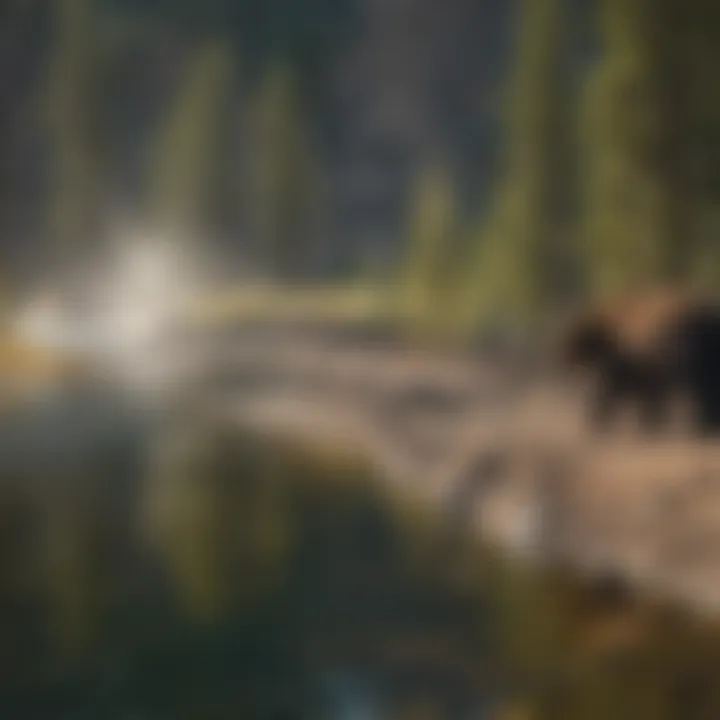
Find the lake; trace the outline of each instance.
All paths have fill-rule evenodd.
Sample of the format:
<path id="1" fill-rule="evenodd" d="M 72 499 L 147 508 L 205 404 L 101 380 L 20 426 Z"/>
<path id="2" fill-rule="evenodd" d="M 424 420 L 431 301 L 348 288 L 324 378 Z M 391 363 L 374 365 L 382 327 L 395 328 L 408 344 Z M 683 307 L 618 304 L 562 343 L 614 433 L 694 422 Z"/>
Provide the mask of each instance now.
<path id="1" fill-rule="evenodd" d="M 207 720 L 231 718 L 450 719 L 720 718 L 720 639 L 716 625 L 635 595 L 614 578 L 583 581 L 560 569 L 534 567 L 506 557 L 459 532 L 439 511 L 391 488 L 367 456 L 347 444 L 307 447 L 196 417 L 142 418 L 85 404 L 59 413 L 37 408 L 5 420 L 1 435 L 0 517 L 0 718 Z"/>

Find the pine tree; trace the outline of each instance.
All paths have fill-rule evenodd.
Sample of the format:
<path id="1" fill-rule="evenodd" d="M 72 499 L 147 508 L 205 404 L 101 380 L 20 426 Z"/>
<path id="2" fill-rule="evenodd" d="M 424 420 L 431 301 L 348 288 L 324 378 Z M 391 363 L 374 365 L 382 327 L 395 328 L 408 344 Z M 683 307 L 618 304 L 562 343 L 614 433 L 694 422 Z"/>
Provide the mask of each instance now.
<path id="1" fill-rule="evenodd" d="M 99 215 L 102 202 L 104 153 L 101 122 L 102 104 L 98 95 L 101 58 L 94 30 L 92 0 L 60 0 L 57 4 L 55 45 L 51 55 L 47 107 L 47 118 L 52 157 L 52 202 L 49 231 L 59 250 L 65 253 L 80 249 L 85 250 L 90 246 L 92 236 L 98 229 Z"/>
<path id="2" fill-rule="evenodd" d="M 148 217 L 153 224 L 165 232 L 179 233 L 187 237 L 193 237 L 206 231 L 217 218 L 218 204 L 225 195 L 223 185 L 227 181 L 226 162 L 231 162 L 227 150 L 229 120 L 231 115 L 232 83 L 232 55 L 227 46 L 219 41 L 207 41 L 198 50 L 192 61 L 188 74 L 161 126 L 148 177 Z"/>
<path id="3" fill-rule="evenodd" d="M 568 251 L 566 237 L 569 199 L 569 113 L 564 63 L 564 0 L 525 0 L 521 7 L 520 30 L 515 71 L 510 81 L 504 165 L 490 214 L 483 222 L 477 238 L 479 275 L 474 275 L 471 289 L 471 304 L 482 302 L 488 312 L 531 322 L 543 316 L 565 289 L 563 285 L 567 278 Z"/>
<path id="4" fill-rule="evenodd" d="M 599 292 L 610 292 L 632 285 L 675 279 L 686 274 L 691 253 L 689 247 L 692 212 L 688 166 L 692 99 L 687 92 L 692 72 L 686 61 L 692 26 L 692 8 L 675 0 L 602 0 L 601 33 L 603 44 L 600 60 L 588 79 L 583 121 L 587 178 L 585 214 L 588 262 L 593 287 Z"/>
<path id="5" fill-rule="evenodd" d="M 693 13 L 687 22 L 685 62 L 689 66 L 684 78 L 687 100 L 685 107 L 689 112 L 687 138 L 688 147 L 689 181 L 686 198 L 693 214 L 688 233 L 694 241 L 687 249 L 691 254 L 689 272 L 691 279 L 699 285 L 716 290 L 720 281 L 720 85 L 709 80 L 708 68 L 715 67 L 720 61 L 720 6 L 711 0 L 696 0 L 685 8 L 685 13 Z"/>
<path id="6" fill-rule="evenodd" d="M 409 216 L 409 228 L 406 242 L 407 254 L 400 285 L 403 297 L 402 303 L 404 312 L 413 324 L 435 329 L 451 309 L 451 296 L 455 255 L 457 208 L 452 179 L 446 168 L 438 164 L 430 164 L 421 171 L 413 196 Z"/>
<path id="7" fill-rule="evenodd" d="M 296 278 L 306 269 L 308 257 L 317 239 L 320 219 L 320 182 L 306 117 L 295 77 L 288 66 L 275 66 L 270 70 L 258 89 L 253 109 L 250 156 L 250 178 L 251 199 L 249 206 L 256 245 L 256 255 L 262 265 L 276 276 L 284 280 Z"/>

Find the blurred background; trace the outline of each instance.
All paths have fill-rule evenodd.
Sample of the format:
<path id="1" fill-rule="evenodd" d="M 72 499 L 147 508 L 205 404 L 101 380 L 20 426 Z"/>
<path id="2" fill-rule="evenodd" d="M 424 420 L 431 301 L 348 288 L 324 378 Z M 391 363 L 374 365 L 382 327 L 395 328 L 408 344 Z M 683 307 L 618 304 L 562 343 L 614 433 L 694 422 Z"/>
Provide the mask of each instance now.
<path id="1" fill-rule="evenodd" d="M 184 236 L 218 253 L 229 277 L 260 277 L 289 282 L 360 282 L 410 284 L 414 301 L 439 306 L 462 326 L 474 328 L 485 317 L 531 315 L 586 290 L 602 291 L 678 273 L 700 283 L 713 283 L 716 247 L 718 107 L 708 74 L 715 61 L 716 10 L 711 2 L 680 7 L 637 0 L 544 0 L 537 2 L 398 0 L 303 0 L 181 2 L 102 0 L 6 1 L 2 11 L 2 252 L 7 284 L 22 283 L 46 269 L 102 254 L 126 225 Z"/>
<path id="2" fill-rule="evenodd" d="M 259 430 L 257 398 L 272 396 L 272 409 L 307 431 L 320 393 L 409 423 L 431 413 L 403 471 L 418 487 L 432 465 L 433 441 L 460 433 L 443 415 L 475 401 L 479 415 L 462 415 L 463 426 L 493 425 L 496 411 L 475 396 L 480 380 L 454 362 L 479 340 L 518 338 L 540 349 L 549 330 L 575 302 L 667 280 L 712 290 L 720 277 L 720 90 L 711 73 L 720 59 L 720 4 L 707 0 L 3 0 L 0 4 L 0 295 L 4 320 L 0 351 L 0 716 L 12 719 L 438 718 L 487 719 L 720 718 L 720 644 L 715 624 L 639 598 L 618 582 L 587 583 L 567 573 L 530 566 L 488 548 L 472 533 L 388 480 L 389 466 L 351 440 L 299 443 Z M 422 347 L 424 360 L 453 352 L 426 372 L 436 395 L 404 395 L 419 359 L 329 355 L 307 326 L 353 331 L 349 354 L 366 348 L 369 330 Z M 302 389 L 305 404 L 283 405 L 290 389 Z M 370 426 L 394 449 L 395 437 L 373 421 Z M 323 409 L 326 425 L 343 424 Z"/>
<path id="3" fill-rule="evenodd" d="M 398 0 L 301 0 L 180 2 L 103 0 L 6 1 L 2 11 L 2 254 L 8 283 L 35 276 L 43 268 L 102 253 L 126 224 L 187 236 L 219 253 L 230 276 L 271 278 L 285 282 L 366 281 L 409 284 L 450 313 L 474 327 L 482 315 L 537 314 L 543 306 L 590 289 L 599 291 L 675 274 L 712 284 L 716 254 L 718 107 L 708 73 L 714 65 L 718 19 L 712 2 L 682 6 L 638 0 L 544 0 L 537 2 Z"/>

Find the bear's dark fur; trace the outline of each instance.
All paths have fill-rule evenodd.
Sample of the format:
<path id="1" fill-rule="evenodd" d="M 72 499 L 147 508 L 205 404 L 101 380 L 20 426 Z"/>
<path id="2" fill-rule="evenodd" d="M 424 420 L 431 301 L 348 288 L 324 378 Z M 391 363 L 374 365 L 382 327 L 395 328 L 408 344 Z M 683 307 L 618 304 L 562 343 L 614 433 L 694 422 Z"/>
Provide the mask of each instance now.
<path id="1" fill-rule="evenodd" d="M 666 423 L 672 400 L 681 397 L 688 401 L 693 411 L 693 426 L 703 433 L 720 431 L 720 306 L 714 301 L 674 289 L 661 289 L 637 294 L 600 307 L 591 307 L 581 312 L 568 326 L 561 341 L 562 361 L 566 367 L 582 370 L 586 380 L 590 380 L 593 393 L 589 411 L 594 428 L 605 428 L 619 410 L 632 402 L 639 409 L 644 429 L 657 429 Z"/>

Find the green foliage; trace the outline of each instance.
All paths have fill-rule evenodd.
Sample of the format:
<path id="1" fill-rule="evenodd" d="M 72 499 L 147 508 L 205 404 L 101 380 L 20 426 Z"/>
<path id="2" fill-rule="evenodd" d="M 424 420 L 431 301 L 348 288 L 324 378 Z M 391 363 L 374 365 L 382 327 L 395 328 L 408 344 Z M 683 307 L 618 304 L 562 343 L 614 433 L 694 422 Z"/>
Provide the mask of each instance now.
<path id="1" fill-rule="evenodd" d="M 599 292 L 615 291 L 659 278 L 662 255 L 659 244 L 658 185 L 651 166 L 644 158 L 653 140 L 651 134 L 657 119 L 656 99 L 653 95 L 653 74 L 657 70 L 648 54 L 641 2 L 620 3 L 607 0 L 602 5 L 604 50 L 599 63 L 588 79 L 584 115 L 587 167 L 587 233 L 593 284 Z"/>
<path id="2" fill-rule="evenodd" d="M 690 262 L 690 274 L 695 285 L 702 290 L 716 292 L 720 284 L 720 206 L 709 204 L 698 209 L 696 247 Z"/>
<path id="3" fill-rule="evenodd" d="M 720 122 L 717 94 L 705 81 L 707 65 L 717 59 L 717 12 L 708 3 L 694 2 L 683 6 L 670 2 L 605 0 L 600 4 L 602 52 L 588 79 L 583 113 L 585 176 L 585 238 L 593 290 L 605 293 L 646 283 L 678 279 L 707 283 L 708 261 L 715 253 L 707 249 L 717 244 L 713 228 L 718 186 L 709 168 L 714 159 Z"/>
<path id="4" fill-rule="evenodd" d="M 570 113 L 564 79 L 564 2 L 560 0 L 527 0 L 521 7 L 521 24 L 515 70 L 509 85 L 506 147 L 504 168 L 490 213 L 483 223 L 477 237 L 478 256 L 473 262 L 472 288 L 466 304 L 483 312 L 532 323 L 543 317 L 562 292 L 563 275 L 567 268 L 568 247 L 566 243 L 569 183 L 567 158 L 570 146 L 568 131 Z"/>
<path id="5" fill-rule="evenodd" d="M 97 230 L 98 214 L 103 188 L 102 176 L 103 156 L 101 117 L 102 108 L 98 92 L 102 85 L 104 67 L 95 32 L 92 0 L 61 0 L 57 3 L 55 41 L 49 65 L 49 83 L 47 91 L 47 118 L 53 154 L 53 174 L 50 232 L 61 250 L 66 252 L 88 247 L 93 232 Z"/>
<path id="6" fill-rule="evenodd" d="M 232 85 L 233 73 L 232 54 L 228 46 L 220 41 L 206 41 L 197 51 L 185 79 L 161 128 L 148 178 L 148 216 L 158 227 L 191 235 L 201 233 L 209 227 L 216 216 L 218 199 L 224 196 L 223 184 L 228 181 L 223 167 L 228 158 L 228 121 L 231 115 Z"/>
<path id="7" fill-rule="evenodd" d="M 259 87 L 253 101 L 251 124 L 249 132 L 250 173 L 249 178 L 250 196 L 248 208 L 256 243 L 256 254 L 261 263 L 279 278 L 290 280 L 302 274 L 306 260 L 320 229 L 321 205 L 320 180 L 316 165 L 316 159 L 296 78 L 289 67 L 278 64 L 270 70 Z"/>
<path id="8" fill-rule="evenodd" d="M 117 141 L 117 110 L 121 91 L 126 91 L 132 81 L 132 66 L 127 62 L 138 36 L 122 26 L 108 22 L 97 9 L 94 0 L 59 0 L 53 4 L 53 36 L 39 103 L 41 125 L 48 141 L 49 157 L 49 192 L 46 222 L 49 241 L 61 257 L 97 249 L 105 240 L 102 236 L 112 199 L 121 149 Z"/>
<path id="9" fill-rule="evenodd" d="M 457 211 L 453 181 L 447 169 L 440 165 L 428 165 L 421 173 L 412 197 L 407 238 L 405 244 L 407 256 L 402 268 L 400 285 L 403 313 L 414 330 L 424 333 L 436 334 L 446 328 L 451 312 L 452 293 L 455 289 L 457 253 Z"/>

